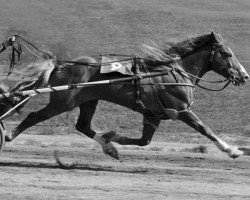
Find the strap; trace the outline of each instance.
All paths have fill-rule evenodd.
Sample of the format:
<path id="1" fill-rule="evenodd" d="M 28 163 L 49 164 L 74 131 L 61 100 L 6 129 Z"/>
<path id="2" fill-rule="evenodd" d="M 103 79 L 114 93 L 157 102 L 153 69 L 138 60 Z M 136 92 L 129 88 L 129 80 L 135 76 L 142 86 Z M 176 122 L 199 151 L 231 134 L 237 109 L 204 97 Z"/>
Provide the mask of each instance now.
<path id="1" fill-rule="evenodd" d="M 201 88 L 209 91 L 220 91 L 224 89 L 230 84 L 231 80 L 228 80 L 228 81 L 222 88 L 218 89 L 213 89 L 207 88 L 198 84 L 198 82 L 196 85 Z"/>
<path id="2" fill-rule="evenodd" d="M 177 119 L 179 113 L 188 111 L 190 109 L 190 105 L 187 109 L 179 111 L 178 111 L 175 109 L 163 107 L 165 106 L 162 103 L 162 102 L 158 96 L 155 86 L 154 82 L 151 77 L 149 78 L 152 84 L 152 86 L 157 102 L 164 114 L 158 115 L 160 114 L 153 113 L 155 112 L 150 111 L 155 117 L 156 118 L 160 119 L 168 117 L 174 121 Z M 178 79 L 175 75 L 174 73 L 175 71 L 173 67 L 170 71 L 176 81 L 177 85 L 179 83 Z M 143 65 L 146 72 L 147 74 L 148 72 L 147 68 Z M 183 75 L 180 70 L 178 71 L 183 77 Z M 186 78 L 188 78 L 187 76 Z"/>
<path id="3" fill-rule="evenodd" d="M 144 112 L 144 111 L 146 108 L 142 101 L 141 102 L 140 89 L 140 80 L 142 80 L 142 78 L 139 74 L 140 72 L 139 68 L 140 68 L 141 61 L 139 60 L 135 57 L 134 59 L 133 57 L 133 64 L 135 72 L 135 75 L 138 77 L 134 80 L 135 90 L 135 100 L 136 106 L 135 110 L 138 110 Z"/>
<path id="4" fill-rule="evenodd" d="M 13 44 L 12 46 L 12 50 L 9 56 L 10 64 L 9 72 L 8 74 L 9 76 L 12 72 L 17 62 L 18 63 L 20 61 L 20 57 L 22 52 L 22 48 L 19 42 L 17 41 L 19 40 L 16 41 L 17 47 Z M 17 61 L 16 59 L 17 56 Z"/>

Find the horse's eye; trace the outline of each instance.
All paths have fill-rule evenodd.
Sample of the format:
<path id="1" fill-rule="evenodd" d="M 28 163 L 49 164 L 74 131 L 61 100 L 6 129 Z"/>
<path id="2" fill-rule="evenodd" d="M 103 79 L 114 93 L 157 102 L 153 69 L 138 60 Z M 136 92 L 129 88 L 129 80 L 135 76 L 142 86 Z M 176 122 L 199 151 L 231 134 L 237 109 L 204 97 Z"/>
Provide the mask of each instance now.
<path id="1" fill-rule="evenodd" d="M 226 53 L 227 58 L 228 57 L 232 57 L 232 54 L 227 52 Z"/>

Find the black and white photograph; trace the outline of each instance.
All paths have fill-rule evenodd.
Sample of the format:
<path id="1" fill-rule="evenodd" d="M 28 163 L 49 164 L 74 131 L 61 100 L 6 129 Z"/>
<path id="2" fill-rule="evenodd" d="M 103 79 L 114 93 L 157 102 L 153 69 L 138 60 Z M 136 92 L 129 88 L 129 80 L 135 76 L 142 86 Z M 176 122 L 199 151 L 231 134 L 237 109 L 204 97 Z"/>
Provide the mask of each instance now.
<path id="1" fill-rule="evenodd" d="M 246 200 L 250 199 L 250 36 L 250 0 L 65 0 L 0 0 L 0 200 Z"/>

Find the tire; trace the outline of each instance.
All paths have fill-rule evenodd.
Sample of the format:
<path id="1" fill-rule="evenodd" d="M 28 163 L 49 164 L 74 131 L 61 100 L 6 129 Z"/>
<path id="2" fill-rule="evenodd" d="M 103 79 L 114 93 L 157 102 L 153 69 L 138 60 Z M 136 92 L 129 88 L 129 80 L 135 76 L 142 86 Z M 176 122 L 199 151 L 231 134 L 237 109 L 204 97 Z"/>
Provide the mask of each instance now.
<path id="1" fill-rule="evenodd" d="M 4 147 L 5 143 L 5 132 L 4 127 L 1 121 L 0 124 L 0 153 Z"/>

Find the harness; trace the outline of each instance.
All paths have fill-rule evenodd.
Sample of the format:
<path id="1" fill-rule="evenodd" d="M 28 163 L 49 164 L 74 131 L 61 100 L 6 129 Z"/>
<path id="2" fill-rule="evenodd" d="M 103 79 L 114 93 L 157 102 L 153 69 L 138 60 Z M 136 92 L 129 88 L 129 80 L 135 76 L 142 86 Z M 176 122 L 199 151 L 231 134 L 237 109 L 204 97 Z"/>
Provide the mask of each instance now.
<path id="1" fill-rule="evenodd" d="M 139 73 L 140 73 L 139 69 L 141 68 L 142 69 L 143 68 L 146 74 L 150 73 L 147 67 L 144 62 L 140 59 L 137 59 L 136 56 L 133 60 L 135 72 L 135 74 L 138 78 L 134 81 L 135 89 L 135 102 L 136 106 L 135 110 L 139 111 L 144 115 L 152 119 L 169 119 L 176 120 L 178 116 L 179 113 L 188 111 L 190 109 L 191 105 L 189 105 L 187 109 L 182 110 L 178 111 L 174 109 L 168 108 L 165 107 L 159 97 L 156 90 L 156 85 L 153 80 L 152 77 L 149 77 L 150 83 L 151 83 L 154 94 L 154 96 L 158 105 L 163 113 L 164 114 L 158 114 L 147 108 L 144 104 L 141 99 L 140 90 L 140 85 L 143 85 L 140 83 L 141 79 Z M 183 74 L 181 70 L 172 67 L 169 71 L 176 81 L 176 83 L 170 83 L 167 85 L 184 86 L 195 86 L 188 84 L 179 83 L 178 79 L 175 74 L 177 70 L 182 76 L 188 77 Z"/>
<path id="2" fill-rule="evenodd" d="M 150 77 L 149 77 L 154 93 L 155 98 L 156 96 L 157 103 L 163 112 L 163 114 L 159 115 L 148 109 L 146 107 L 143 103 L 140 97 L 140 93 L 139 86 L 141 85 L 140 83 L 139 68 L 143 68 L 146 73 L 148 74 L 149 72 L 147 67 L 142 61 L 142 60 L 134 58 L 135 73 L 138 77 L 135 82 L 135 98 L 136 106 L 138 106 L 137 110 L 138 109 L 141 110 L 144 115 L 150 115 L 151 118 L 165 119 L 170 118 L 173 120 L 177 119 L 179 113 L 183 112 L 187 112 L 190 108 L 193 102 L 186 109 L 178 111 L 174 109 L 164 107 L 163 103 L 162 103 L 157 94 L 154 82 L 152 78 Z M 173 67 L 172 67 L 170 71 L 170 72 L 176 81 L 178 85 L 178 80 L 175 74 L 176 71 L 183 76 L 187 75 L 195 78 L 202 81 L 212 83 L 221 83 L 227 81 L 227 82 L 222 88 L 218 89 L 210 89 L 200 85 L 198 83 L 194 84 L 203 89 L 205 89 L 211 91 L 220 91 L 224 89 L 230 84 L 231 80 L 227 79 L 219 81 L 211 81 L 205 80 L 199 77 L 189 73 L 185 71 L 182 71 Z M 210 55 L 209 62 L 210 69 L 214 58 L 216 48 L 214 45 Z M 164 64 L 166 63 L 161 63 Z"/>
<path id="3" fill-rule="evenodd" d="M 140 90 L 140 86 L 144 84 L 141 83 L 142 78 L 140 76 L 140 68 L 143 68 L 146 73 L 150 73 L 143 62 L 144 59 L 136 57 L 132 57 L 125 55 L 119 55 L 126 57 L 123 61 L 131 60 L 133 64 L 134 68 L 134 73 L 137 78 L 133 82 L 135 90 L 135 102 L 136 106 L 135 110 L 140 110 L 144 115 L 149 113 L 155 117 L 161 119 L 166 118 L 170 118 L 175 120 L 180 112 L 185 112 L 189 110 L 191 105 L 189 105 L 187 109 L 179 111 L 175 110 L 176 109 L 165 108 L 162 103 L 157 94 L 155 86 L 156 84 L 150 76 L 149 78 L 158 104 L 164 113 L 161 115 L 149 111 L 144 104 L 141 99 Z M 17 35 L 15 35 L 16 40 L 14 40 L 16 43 L 16 47 L 13 43 L 12 47 L 12 51 L 10 55 L 10 62 L 11 60 L 9 75 L 12 71 L 16 63 L 20 60 L 20 56 L 22 52 L 21 44 L 32 54 L 38 58 L 42 59 L 41 57 L 31 51 L 25 44 L 26 43 L 36 50 L 44 56 L 55 59 L 53 60 L 61 64 L 78 64 L 95 67 L 100 67 L 100 63 L 91 63 L 72 61 L 65 61 L 55 58 L 48 53 L 41 50 L 34 45 L 32 43 Z M 196 83 L 196 85 L 204 89 L 215 91 L 219 91 L 223 89 L 228 86 L 231 80 L 226 79 L 222 81 L 209 81 L 205 80 L 187 72 L 171 67 L 169 72 L 170 72 L 176 81 L 176 83 L 166 83 L 166 85 L 177 85 L 182 86 L 184 85 L 194 87 L 193 85 L 188 84 L 178 83 L 178 80 L 175 75 L 176 72 L 184 76 L 189 75 L 187 76 L 193 77 L 206 82 L 215 83 L 219 83 L 224 82 L 228 80 L 228 82 L 222 89 L 216 90 L 206 88 Z M 215 46 L 211 52 L 211 56 L 209 62 L 211 64 L 214 58 L 215 50 Z M 160 64 L 165 64 L 169 62 L 160 62 L 156 62 Z M 106 54 L 109 55 L 116 55 L 114 54 Z M 5 48 L 3 45 L 3 51 Z M 175 61 L 170 61 L 171 63 Z M 153 62 L 155 61 L 150 61 Z"/>
<path id="4" fill-rule="evenodd" d="M 141 102 L 140 89 L 140 82 L 142 79 L 139 74 L 140 74 L 140 67 L 142 63 L 141 64 L 141 60 L 140 60 L 135 57 L 133 58 L 134 74 L 138 77 L 134 80 L 135 90 L 135 103 L 137 108 L 134 109 L 136 110 L 138 109 L 144 111 L 146 108 L 142 101 Z"/>

